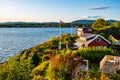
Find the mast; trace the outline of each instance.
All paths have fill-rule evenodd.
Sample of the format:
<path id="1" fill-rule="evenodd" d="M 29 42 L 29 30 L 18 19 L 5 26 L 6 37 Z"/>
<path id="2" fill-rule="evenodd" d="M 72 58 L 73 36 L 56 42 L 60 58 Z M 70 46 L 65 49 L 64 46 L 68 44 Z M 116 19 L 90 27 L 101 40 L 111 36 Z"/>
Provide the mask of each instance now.
<path id="1" fill-rule="evenodd" d="M 71 25 L 71 37 L 72 35 L 72 22 L 70 23 Z"/>
<path id="2" fill-rule="evenodd" d="M 61 44 L 61 26 L 62 22 L 61 20 L 59 26 L 60 30 L 59 28 L 60 40 L 59 49 L 60 51 L 62 49 Z"/>

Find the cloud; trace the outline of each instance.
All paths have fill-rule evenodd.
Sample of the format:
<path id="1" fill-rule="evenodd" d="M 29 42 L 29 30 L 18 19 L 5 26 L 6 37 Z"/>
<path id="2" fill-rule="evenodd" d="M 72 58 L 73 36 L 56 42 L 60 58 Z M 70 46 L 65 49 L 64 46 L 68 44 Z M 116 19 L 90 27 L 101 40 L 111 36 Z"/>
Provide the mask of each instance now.
<path id="1" fill-rule="evenodd" d="M 87 9 L 89 10 L 101 10 L 109 8 L 109 6 L 97 6 L 95 7 Z"/>
<path id="2" fill-rule="evenodd" d="M 99 18 L 104 18 L 101 16 L 84 16 L 80 18 L 88 19 L 92 19 Z"/>

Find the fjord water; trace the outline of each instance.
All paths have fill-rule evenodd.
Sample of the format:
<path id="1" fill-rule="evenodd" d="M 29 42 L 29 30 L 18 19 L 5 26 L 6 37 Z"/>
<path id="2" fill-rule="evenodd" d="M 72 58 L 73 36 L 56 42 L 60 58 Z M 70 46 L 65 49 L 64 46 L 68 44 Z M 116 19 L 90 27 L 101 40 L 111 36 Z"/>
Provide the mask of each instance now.
<path id="1" fill-rule="evenodd" d="M 34 46 L 44 42 L 53 37 L 58 37 L 56 36 L 60 35 L 60 28 L 0 28 L 0 62 L 3 62 L 8 59 L 8 57 L 14 56 L 16 54 L 21 52 L 22 50 L 27 49 Z M 61 34 L 64 33 L 75 33 L 75 30 L 77 29 L 73 28 L 62 28 L 61 30 Z"/>

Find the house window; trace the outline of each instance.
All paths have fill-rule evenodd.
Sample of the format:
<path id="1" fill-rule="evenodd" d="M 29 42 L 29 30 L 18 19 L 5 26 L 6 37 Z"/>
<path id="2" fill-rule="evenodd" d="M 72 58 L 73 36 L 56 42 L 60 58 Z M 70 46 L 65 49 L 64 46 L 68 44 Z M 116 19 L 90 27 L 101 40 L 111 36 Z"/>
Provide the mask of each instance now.
<path id="1" fill-rule="evenodd" d="M 96 42 L 100 42 L 101 40 L 101 38 L 97 38 L 96 41 Z"/>

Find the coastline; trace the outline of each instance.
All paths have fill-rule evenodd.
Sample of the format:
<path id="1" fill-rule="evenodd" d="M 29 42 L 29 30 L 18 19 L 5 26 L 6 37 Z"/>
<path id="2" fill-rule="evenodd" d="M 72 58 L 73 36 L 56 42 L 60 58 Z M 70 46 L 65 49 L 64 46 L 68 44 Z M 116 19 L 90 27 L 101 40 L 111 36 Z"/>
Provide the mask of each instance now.
<path id="1" fill-rule="evenodd" d="M 19 53 L 19 51 L 30 48 L 33 46 L 35 46 L 39 44 L 40 43 L 42 43 L 50 39 L 50 38 L 59 36 L 60 32 L 59 34 L 59 28 L 0 28 L 0 39 L 1 37 L 0 45 L 1 49 L 0 56 L 1 54 L 0 59 L 0 60 L 4 58 L 5 61 L 7 58 L 7 57 L 15 55 L 17 53 Z M 62 33 L 67 32 L 67 33 L 71 31 L 71 28 L 66 28 L 62 28 Z M 72 28 L 73 29 L 72 33 L 75 33 L 75 28 Z"/>
<path id="2" fill-rule="evenodd" d="M 46 41 L 41 44 L 38 44 L 38 45 L 22 51 L 19 55 L 16 55 L 8 59 L 8 61 L 0 64 L 0 73 L 1 77 L 5 79 L 6 78 L 2 75 L 7 75 L 11 74 L 16 76 L 17 77 L 12 76 L 11 75 L 12 79 L 28 79 L 29 77 L 29 80 L 32 79 L 36 79 L 36 77 L 39 79 L 50 79 L 55 78 L 56 75 L 61 74 L 60 76 L 58 78 L 62 79 L 61 78 L 61 76 L 68 79 L 69 78 L 77 78 L 75 77 L 71 77 L 72 73 L 76 72 L 76 69 L 80 71 L 80 73 L 84 73 L 85 74 L 81 76 L 84 77 L 87 75 L 87 72 L 82 72 L 80 69 L 76 68 L 82 65 L 82 63 L 83 59 L 87 59 L 90 61 L 89 64 L 90 67 L 93 67 L 92 72 L 89 71 L 89 75 L 88 76 L 92 79 L 94 78 L 92 77 L 98 76 L 100 79 L 100 72 L 96 72 L 99 71 L 99 63 L 103 57 L 107 54 L 111 55 L 115 55 L 112 53 L 112 49 L 108 48 L 91 47 L 81 48 L 75 50 L 71 48 L 74 44 L 77 37 L 76 35 L 66 34 L 61 36 L 62 49 L 60 51 L 59 48 L 60 36 L 58 36 L 54 38 L 50 39 Z M 76 59 L 79 61 L 74 61 L 74 59 Z M 62 74 L 68 74 L 70 75 L 63 75 Z M 66 44 L 68 44 L 68 47 L 66 47 Z M 95 72 L 97 74 L 91 74 Z M 53 76 L 49 75 L 51 74 L 55 76 Z M 8 72 L 8 74 L 5 73 Z M 22 74 L 25 73 L 24 75 Z M 80 77 L 79 75 L 78 78 Z M 58 71 L 59 73 L 57 73 Z M 59 72 L 63 72 L 61 73 Z M 81 65 L 78 65 L 79 64 Z M 57 72 L 56 71 L 57 69 Z M 9 79 L 9 76 L 8 77 Z"/>

